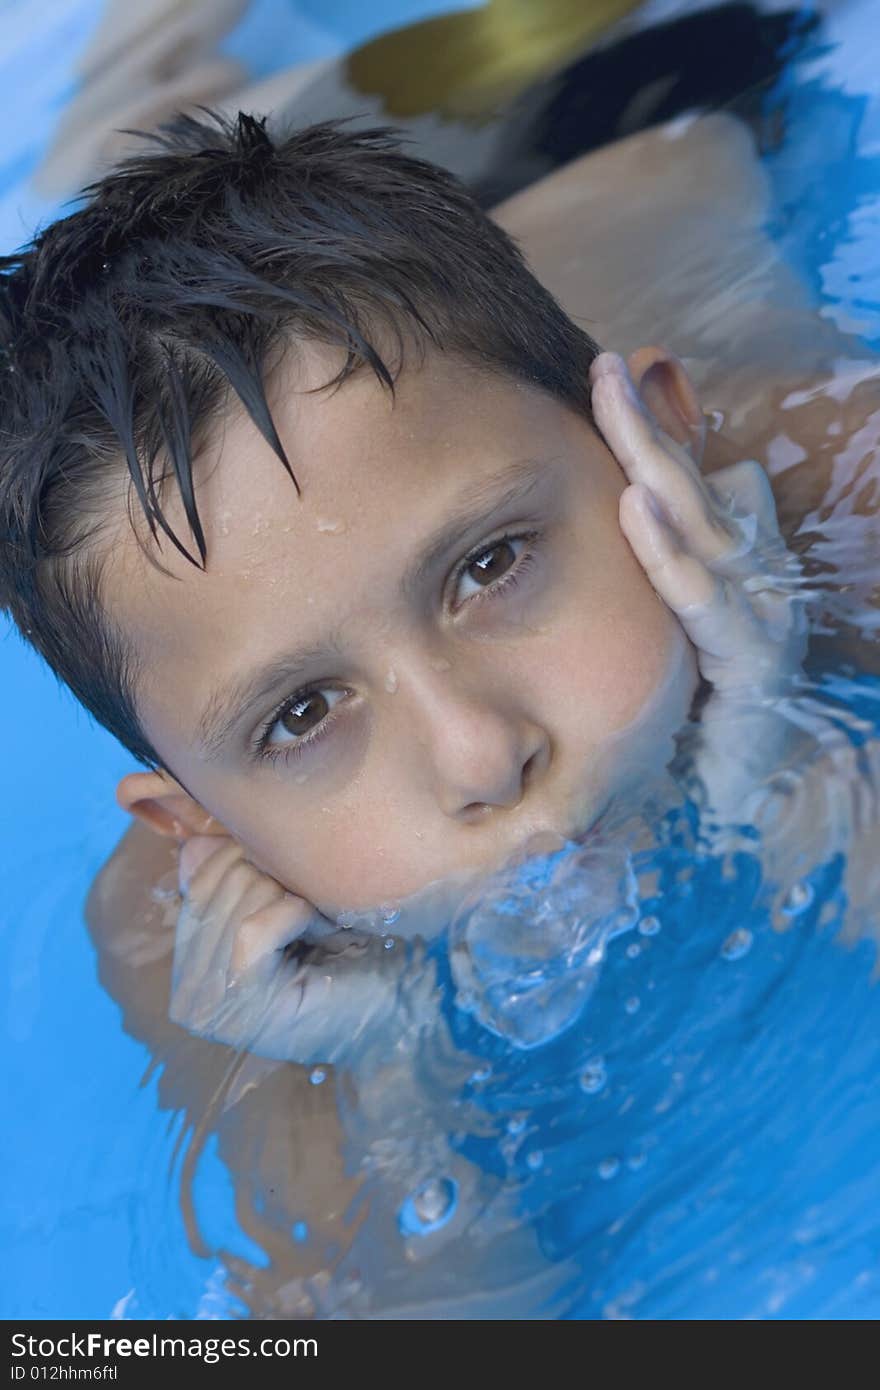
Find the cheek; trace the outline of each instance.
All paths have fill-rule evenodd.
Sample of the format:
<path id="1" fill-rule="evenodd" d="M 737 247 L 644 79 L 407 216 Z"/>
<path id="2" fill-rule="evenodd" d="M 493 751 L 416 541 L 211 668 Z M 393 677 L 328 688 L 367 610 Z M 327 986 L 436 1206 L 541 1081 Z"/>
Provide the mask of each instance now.
<path id="1" fill-rule="evenodd" d="M 242 829 L 243 840 L 251 846 L 253 861 L 284 885 L 331 915 L 342 908 L 381 903 L 389 894 L 389 884 L 397 884 L 399 892 L 410 891 L 406 886 L 412 877 L 414 888 L 421 885 L 418 860 L 425 852 L 424 844 L 410 831 L 414 820 L 405 813 L 389 816 L 366 791 L 360 796 L 355 788 L 342 805 L 328 798 L 326 805 L 319 796 L 293 814 L 280 790 L 275 804 L 262 800 L 259 822 Z"/>
<path id="2" fill-rule="evenodd" d="M 555 632 L 552 647 L 541 654 L 548 710 L 564 711 L 585 737 L 593 739 L 622 728 L 634 719 L 665 677 L 673 650 L 678 646 L 681 630 L 674 616 L 659 599 L 641 572 L 622 576 L 618 582 L 593 583 L 587 590 L 588 597 Z"/>

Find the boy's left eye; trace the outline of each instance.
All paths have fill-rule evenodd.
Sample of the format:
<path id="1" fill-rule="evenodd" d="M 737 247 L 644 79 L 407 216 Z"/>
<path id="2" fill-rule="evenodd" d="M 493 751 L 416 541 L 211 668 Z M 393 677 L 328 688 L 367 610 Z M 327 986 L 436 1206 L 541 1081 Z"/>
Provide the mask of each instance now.
<path id="1" fill-rule="evenodd" d="M 497 589 L 504 580 L 510 581 L 523 551 L 527 548 L 530 536 L 504 536 L 484 547 L 465 561 L 458 574 L 455 592 L 456 603 L 463 602 L 487 590 Z"/>

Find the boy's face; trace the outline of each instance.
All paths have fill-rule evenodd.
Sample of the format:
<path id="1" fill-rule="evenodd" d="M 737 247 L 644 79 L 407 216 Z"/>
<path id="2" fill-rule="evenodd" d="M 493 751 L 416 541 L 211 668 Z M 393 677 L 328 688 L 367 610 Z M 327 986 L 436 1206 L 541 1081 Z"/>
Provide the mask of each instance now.
<path id="1" fill-rule="evenodd" d="M 302 495 L 244 413 L 232 415 L 193 469 L 207 549 L 207 572 L 198 571 L 166 541 L 161 558 L 174 580 L 146 562 L 125 519 L 106 569 L 106 602 L 144 660 L 138 705 L 147 736 L 193 797 L 248 849 L 252 861 L 327 914 L 391 902 L 445 876 L 494 869 L 536 831 L 578 835 L 597 819 L 615 794 L 622 796 L 667 762 L 698 682 L 693 654 L 676 619 L 658 599 L 619 529 L 617 504 L 626 482 L 613 456 L 589 422 L 540 391 L 436 353 L 398 376 L 396 404 L 367 369 L 334 392 L 318 390 L 342 364 L 340 351 L 308 344 L 289 357 L 274 379 L 269 404 Z M 195 553 L 177 493 L 169 491 L 165 513 L 179 537 Z M 161 773 L 171 807 L 188 804 L 175 781 Z M 155 799 L 156 774 L 143 773 L 145 794 Z M 263 729 L 269 742 L 262 755 L 255 748 Z"/>

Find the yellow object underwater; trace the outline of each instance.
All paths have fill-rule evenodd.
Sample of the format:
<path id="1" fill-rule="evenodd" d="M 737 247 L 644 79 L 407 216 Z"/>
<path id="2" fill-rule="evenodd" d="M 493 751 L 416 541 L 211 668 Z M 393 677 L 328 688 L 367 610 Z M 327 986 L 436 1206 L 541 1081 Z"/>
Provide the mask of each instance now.
<path id="1" fill-rule="evenodd" d="M 348 82 L 361 93 L 382 96 L 387 113 L 401 118 L 433 111 L 445 116 L 480 121 L 538 79 L 551 74 L 584 51 L 590 40 L 637 6 L 637 0 L 490 0 L 481 8 L 432 18 L 379 36 L 351 53 L 347 61 Z"/>

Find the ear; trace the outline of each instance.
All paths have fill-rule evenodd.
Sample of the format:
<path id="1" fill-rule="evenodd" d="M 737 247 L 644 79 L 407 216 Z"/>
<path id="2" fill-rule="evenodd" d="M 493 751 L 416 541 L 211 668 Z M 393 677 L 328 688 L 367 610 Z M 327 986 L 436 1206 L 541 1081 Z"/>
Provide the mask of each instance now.
<path id="1" fill-rule="evenodd" d="M 630 374 L 643 403 L 653 416 L 660 428 L 676 442 L 686 448 L 696 463 L 700 465 L 705 445 L 707 427 L 706 418 L 693 384 L 682 362 L 672 353 L 660 346 L 645 346 L 634 351 L 628 359 Z"/>
<path id="2" fill-rule="evenodd" d="M 230 833 L 164 770 L 131 773 L 122 778 L 116 789 L 117 804 L 161 835 L 175 837 L 182 841 L 194 835 L 224 835 Z"/>

